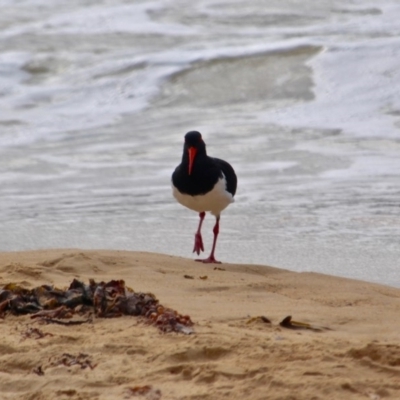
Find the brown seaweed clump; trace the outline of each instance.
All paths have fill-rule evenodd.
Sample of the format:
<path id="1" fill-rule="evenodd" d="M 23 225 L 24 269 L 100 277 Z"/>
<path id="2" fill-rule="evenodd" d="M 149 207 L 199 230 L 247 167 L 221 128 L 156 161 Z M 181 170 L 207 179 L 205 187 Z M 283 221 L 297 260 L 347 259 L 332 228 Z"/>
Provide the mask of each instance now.
<path id="1" fill-rule="evenodd" d="M 144 317 L 150 323 L 156 326 L 163 332 L 181 332 L 187 334 L 193 333 L 192 322 L 188 315 L 181 315 L 176 311 L 161 305 L 156 297 L 150 293 L 137 293 L 126 286 L 124 280 L 114 280 L 96 283 L 92 278 L 87 285 L 75 278 L 66 290 L 62 290 L 50 285 L 42 285 L 33 289 L 27 289 L 12 283 L 5 285 L 0 290 L 0 318 L 8 314 L 19 315 L 32 314 L 30 318 L 37 318 L 49 322 L 68 324 L 59 320 L 71 318 L 75 315 L 86 316 L 85 322 L 90 321 L 90 315 L 101 318 L 112 318 L 126 315 Z M 70 324 L 75 323 L 70 320 Z"/>

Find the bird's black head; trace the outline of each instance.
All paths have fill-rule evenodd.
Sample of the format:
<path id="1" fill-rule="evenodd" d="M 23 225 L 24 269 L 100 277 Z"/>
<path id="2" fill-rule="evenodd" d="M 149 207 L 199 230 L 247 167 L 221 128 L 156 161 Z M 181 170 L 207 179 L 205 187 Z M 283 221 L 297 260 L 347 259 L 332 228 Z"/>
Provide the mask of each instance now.
<path id="1" fill-rule="evenodd" d="M 203 141 L 202 136 L 199 131 L 191 131 L 187 133 L 186 134 L 184 138 L 185 138 L 185 145 L 189 147 L 195 147 L 197 148 L 205 145 Z"/>
<path id="2" fill-rule="evenodd" d="M 188 158 L 189 163 L 188 170 L 189 175 L 191 175 L 192 170 L 195 157 L 206 155 L 206 147 L 201 135 L 198 131 L 191 131 L 185 134 L 184 151 L 183 158 L 186 159 Z"/>

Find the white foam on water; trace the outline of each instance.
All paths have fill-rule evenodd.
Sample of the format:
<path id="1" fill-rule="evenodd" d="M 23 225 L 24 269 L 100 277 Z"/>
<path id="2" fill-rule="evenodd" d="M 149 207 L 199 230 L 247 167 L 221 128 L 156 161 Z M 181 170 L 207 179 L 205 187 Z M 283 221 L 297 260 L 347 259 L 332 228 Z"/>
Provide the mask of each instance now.
<path id="1" fill-rule="evenodd" d="M 184 35 L 197 33 L 195 29 L 181 24 L 160 24 L 156 22 L 149 17 L 149 13 L 163 9 L 165 7 L 159 2 L 145 2 L 136 4 L 120 4 L 118 5 L 108 4 L 83 6 L 75 10 L 66 10 L 62 13 L 45 18 L 38 22 L 18 26 L 7 29 L 2 33 L 5 37 L 37 30 L 41 30 L 45 34 L 101 34 L 113 32 L 121 33 L 125 32 L 143 34 Z"/>
<path id="2" fill-rule="evenodd" d="M 315 82 L 314 91 L 316 98 L 313 102 L 294 105 L 288 109 L 275 110 L 271 113 L 264 116 L 265 120 L 291 126 L 315 127 L 327 129 L 341 129 L 347 134 L 363 137 L 379 137 L 396 138 L 400 136 L 399 127 L 395 125 L 399 118 L 390 113 L 400 109 L 397 83 L 400 79 L 400 73 L 397 60 L 400 56 L 400 40 L 395 39 L 367 45 L 349 45 L 337 46 L 314 58 L 310 63 L 315 72 Z"/>

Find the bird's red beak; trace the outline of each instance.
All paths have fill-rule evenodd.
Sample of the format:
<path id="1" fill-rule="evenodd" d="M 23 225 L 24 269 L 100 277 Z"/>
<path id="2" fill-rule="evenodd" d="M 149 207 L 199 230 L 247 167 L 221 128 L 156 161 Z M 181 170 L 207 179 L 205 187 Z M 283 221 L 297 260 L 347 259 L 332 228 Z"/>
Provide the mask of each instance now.
<path id="1" fill-rule="evenodd" d="M 193 165 L 193 163 L 197 152 L 197 148 L 193 147 L 191 147 L 188 149 L 189 157 L 189 166 L 188 173 L 190 176 L 192 171 Z"/>

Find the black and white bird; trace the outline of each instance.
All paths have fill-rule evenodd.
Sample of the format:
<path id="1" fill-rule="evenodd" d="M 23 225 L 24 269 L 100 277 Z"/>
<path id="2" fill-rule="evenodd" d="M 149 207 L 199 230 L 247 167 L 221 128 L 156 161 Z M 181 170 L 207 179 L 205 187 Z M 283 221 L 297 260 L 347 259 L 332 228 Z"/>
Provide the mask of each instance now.
<path id="1" fill-rule="evenodd" d="M 195 235 L 195 239 L 193 251 L 199 255 L 204 249 L 201 231 L 202 224 L 205 217 L 205 212 L 210 212 L 217 218 L 213 230 L 214 238 L 211 252 L 208 258 L 197 260 L 206 263 L 219 263 L 215 258 L 215 251 L 217 239 L 219 231 L 219 223 L 221 211 L 225 209 L 230 203 L 234 202 L 234 197 L 237 187 L 237 178 L 234 170 L 230 164 L 223 160 L 216 158 L 209 157 L 206 152 L 206 146 L 200 133 L 196 131 L 190 131 L 185 136 L 182 160 L 173 173 L 172 178 L 173 195 L 179 203 L 190 209 L 199 213 L 200 221 Z"/>

